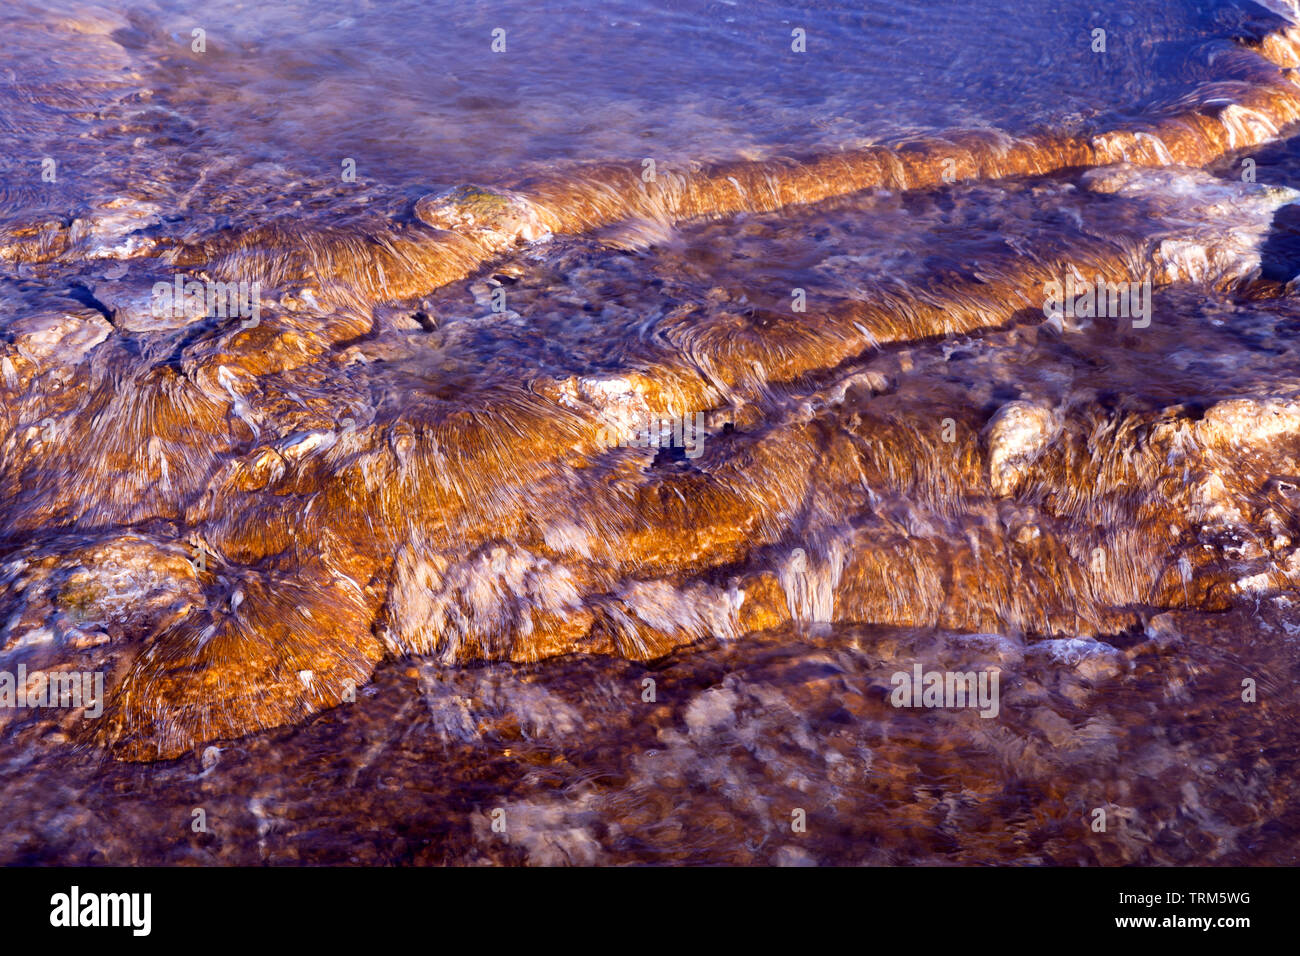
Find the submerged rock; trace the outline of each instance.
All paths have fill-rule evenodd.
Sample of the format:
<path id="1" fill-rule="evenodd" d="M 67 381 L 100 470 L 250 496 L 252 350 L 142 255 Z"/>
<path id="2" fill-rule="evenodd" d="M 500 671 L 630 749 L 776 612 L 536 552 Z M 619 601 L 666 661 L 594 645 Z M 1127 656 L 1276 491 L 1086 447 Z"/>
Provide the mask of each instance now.
<path id="1" fill-rule="evenodd" d="M 541 211 L 531 200 L 519 193 L 470 185 L 464 185 L 440 194 L 425 196 L 416 203 L 414 211 L 417 218 L 427 225 L 457 233 L 474 239 L 492 252 L 501 252 L 521 242 L 531 242 L 546 238 L 550 234 Z"/>
<path id="2" fill-rule="evenodd" d="M 1032 465 L 1044 452 L 1061 429 L 1059 418 L 1051 409 L 1028 402 L 1012 402 L 999 409 L 988 425 L 987 432 L 990 478 L 995 495 L 1006 496 L 1014 492 Z"/>

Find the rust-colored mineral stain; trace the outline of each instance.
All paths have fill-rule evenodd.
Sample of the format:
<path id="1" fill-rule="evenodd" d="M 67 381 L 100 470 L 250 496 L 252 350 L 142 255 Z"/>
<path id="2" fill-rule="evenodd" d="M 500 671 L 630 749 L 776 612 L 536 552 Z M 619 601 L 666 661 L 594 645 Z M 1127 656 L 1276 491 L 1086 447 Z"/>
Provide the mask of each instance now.
<path id="1" fill-rule="evenodd" d="M 0 706 L 0 751 L 29 769 L 0 771 L 12 813 L 0 829 L 0 860 L 29 862 L 594 863 L 1295 863 L 1295 634 L 1300 632 L 1300 328 L 1284 225 L 1299 194 L 1300 28 L 1259 12 L 1207 23 L 1167 13 L 1189 50 L 1173 96 L 1154 68 L 1102 78 L 1093 107 L 1058 111 L 1045 91 L 1023 104 L 1032 124 L 994 111 L 944 125 L 903 124 L 834 94 L 846 131 L 838 139 L 780 126 L 811 107 L 759 68 L 753 101 L 782 119 L 711 138 L 707 96 L 677 106 L 700 151 L 692 155 L 653 109 L 644 122 L 666 145 L 652 177 L 615 93 L 596 98 L 577 153 L 530 129 L 570 130 L 564 109 L 521 115 L 493 159 L 452 143 L 418 176 L 428 121 L 413 121 L 409 145 L 378 148 L 365 181 L 313 181 L 288 152 L 199 167 L 167 143 L 202 143 L 193 116 L 229 116 L 154 49 L 163 39 L 86 24 L 67 68 L 106 117 L 104 167 L 43 193 L 5 182 L 0 196 L 0 671 L 104 674 L 104 708 Z M 148 776 L 153 812 L 183 816 L 197 785 L 228 834 L 121 843 L 87 809 L 41 849 L 32 842 L 64 807 L 110 804 L 137 772 Z M 999 674 L 997 714 L 898 703 L 894 687 L 914 669 Z M 258 315 L 157 310 L 157 283 L 253 285 Z M 119 116 L 126 62 L 171 105 Z M 24 4 L 17 48 L 32 56 L 50 42 L 49 24 Z M 442 119 L 472 130 L 501 101 L 485 92 Z M 125 147 L 140 124 L 175 163 L 154 167 Z M 438 833 L 438 840 L 384 845 L 348 824 L 362 818 L 369 832 Z M 483 807 L 503 807 L 518 828 L 495 842 Z M 1085 818 L 1101 806 L 1118 825 L 1089 840 Z M 247 102 L 289 83 L 254 71 Z M 235 103 L 238 86 L 215 61 L 211 81 Z M 69 138 L 76 118 L 60 112 L 41 131 Z M 795 837 L 788 808 L 802 807 L 818 825 Z M 1053 311 L 1051 288 L 1088 291 Z M 545 88 L 549 74 L 536 62 L 515 66 Z M 308 132 L 278 125 L 288 144 L 312 141 Z"/>

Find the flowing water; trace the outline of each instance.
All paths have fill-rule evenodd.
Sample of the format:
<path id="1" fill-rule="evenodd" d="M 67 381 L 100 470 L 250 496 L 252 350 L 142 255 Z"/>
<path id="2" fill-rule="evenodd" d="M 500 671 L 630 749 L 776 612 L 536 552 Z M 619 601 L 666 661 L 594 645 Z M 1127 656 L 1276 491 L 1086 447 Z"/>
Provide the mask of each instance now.
<path id="1" fill-rule="evenodd" d="M 856 4 L 558 2 L 11 0 L 0 13 L 0 857 L 7 863 L 1299 863 L 1300 447 L 1300 17 L 1288 2 L 867 0 Z M 979 676 L 980 701 L 923 694 L 927 674 Z M 85 674 L 86 700 L 49 692 Z"/>

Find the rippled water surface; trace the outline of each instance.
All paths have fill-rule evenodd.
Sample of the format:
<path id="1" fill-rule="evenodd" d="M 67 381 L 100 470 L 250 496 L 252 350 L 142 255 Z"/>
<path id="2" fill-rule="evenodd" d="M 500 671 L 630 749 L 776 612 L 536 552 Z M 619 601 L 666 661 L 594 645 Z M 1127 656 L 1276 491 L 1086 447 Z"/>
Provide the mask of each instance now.
<path id="1" fill-rule="evenodd" d="M 1300 31 L 1287 2 L 702 3 L 146 2 L 121 5 L 13 0 L 0 13 L 0 847 L 4 863 L 1296 864 L 1300 859 L 1296 680 L 1300 629 L 1300 205 Z M 898 680 L 915 672 L 997 675 L 995 707 L 899 707 Z M 101 675 L 104 699 L 89 707 L 4 706 L 20 669 L 37 701 L 53 675 Z M 1052 308 L 1047 299 L 1103 282 L 1102 307 Z M 211 298 L 215 284 L 244 283 L 244 298 Z"/>

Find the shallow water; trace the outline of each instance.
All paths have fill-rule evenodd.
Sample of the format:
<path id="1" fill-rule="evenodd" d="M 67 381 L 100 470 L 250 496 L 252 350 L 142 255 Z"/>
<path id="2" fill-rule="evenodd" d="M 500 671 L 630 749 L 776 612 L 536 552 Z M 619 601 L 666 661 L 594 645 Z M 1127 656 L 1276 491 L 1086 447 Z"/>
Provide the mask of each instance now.
<path id="1" fill-rule="evenodd" d="M 0 672 L 103 674 L 104 709 L 0 707 L 0 858 L 7 862 L 808 863 L 1294 864 L 1300 487 L 1299 243 L 1300 39 L 1282 3 L 988 4 L 639 4 L 243 3 L 106 5 L 19 2 L 0 13 L 6 77 L 0 100 Z M 998 674 L 997 707 L 897 707 L 896 676 L 921 672 Z M 157 307 L 177 281 L 258 283 L 246 302 Z M 1050 312 L 1048 287 L 1124 283 L 1102 309 Z"/>

